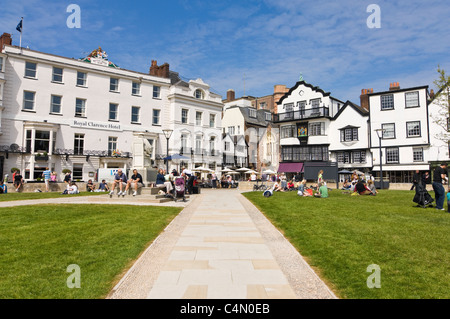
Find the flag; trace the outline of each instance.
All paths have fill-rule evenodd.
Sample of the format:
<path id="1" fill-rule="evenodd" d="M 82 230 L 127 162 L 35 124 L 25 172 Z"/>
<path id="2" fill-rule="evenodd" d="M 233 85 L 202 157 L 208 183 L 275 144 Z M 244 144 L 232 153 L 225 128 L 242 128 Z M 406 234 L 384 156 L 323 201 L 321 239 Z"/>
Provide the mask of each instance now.
<path id="1" fill-rule="evenodd" d="M 23 20 L 21 20 L 17 26 L 16 29 L 17 31 L 22 32 L 22 24 Z"/>

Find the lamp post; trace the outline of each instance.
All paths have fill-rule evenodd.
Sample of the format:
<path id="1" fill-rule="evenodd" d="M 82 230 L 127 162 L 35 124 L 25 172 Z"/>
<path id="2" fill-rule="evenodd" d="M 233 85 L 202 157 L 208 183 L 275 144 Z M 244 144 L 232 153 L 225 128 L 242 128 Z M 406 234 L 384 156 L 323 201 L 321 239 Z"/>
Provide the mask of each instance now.
<path id="1" fill-rule="evenodd" d="M 166 138 L 167 142 L 167 157 L 169 157 L 169 140 L 173 132 L 173 130 L 169 129 L 164 129 L 163 132 Z M 166 172 L 169 173 L 169 161 L 170 160 L 166 159 Z"/>
<path id="2" fill-rule="evenodd" d="M 383 189 L 383 179 L 382 162 L 382 154 L 381 141 L 382 137 L 383 129 L 376 129 L 375 132 L 376 132 L 379 139 L 379 147 L 380 165 L 380 189 Z"/>

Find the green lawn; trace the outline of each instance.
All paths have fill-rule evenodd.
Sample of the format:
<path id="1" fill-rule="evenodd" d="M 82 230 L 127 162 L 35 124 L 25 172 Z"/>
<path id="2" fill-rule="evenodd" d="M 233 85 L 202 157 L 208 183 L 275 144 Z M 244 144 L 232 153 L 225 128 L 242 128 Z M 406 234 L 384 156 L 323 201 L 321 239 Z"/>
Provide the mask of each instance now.
<path id="1" fill-rule="evenodd" d="M 38 199 L 55 198 L 62 197 L 66 198 L 67 197 L 88 196 L 105 195 L 105 192 L 80 192 L 79 194 L 63 195 L 59 192 L 37 192 L 23 193 L 9 192 L 5 194 L 0 194 L 0 202 L 3 201 L 27 200 L 34 199 Z"/>
<path id="2" fill-rule="evenodd" d="M 132 263 L 179 212 L 182 208 L 166 207 L 150 207 L 115 205 L 32 205 L 0 209 L 0 298 L 104 298 Z M 81 288 L 67 288 L 67 280 L 74 272 L 67 272 L 67 267 L 72 264 L 80 266 L 81 280 Z"/>
<path id="3" fill-rule="evenodd" d="M 417 208 L 412 201 L 415 192 L 385 190 L 376 196 L 351 196 L 339 190 L 331 190 L 329 198 L 305 198 L 297 196 L 296 192 L 276 193 L 270 198 L 263 197 L 261 192 L 252 192 L 243 194 L 258 207 L 300 252 L 340 298 L 450 298 L 450 214 L 433 208 Z M 373 264 L 379 265 L 381 272 L 381 288 L 367 288 L 367 279 L 373 272 L 367 272 L 367 267 Z"/>

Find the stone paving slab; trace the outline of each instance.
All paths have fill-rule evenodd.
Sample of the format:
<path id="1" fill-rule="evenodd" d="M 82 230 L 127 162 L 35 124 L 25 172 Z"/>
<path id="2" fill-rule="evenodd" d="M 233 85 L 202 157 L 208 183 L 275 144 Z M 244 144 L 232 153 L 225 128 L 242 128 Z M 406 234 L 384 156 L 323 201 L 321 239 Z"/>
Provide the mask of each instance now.
<path id="1" fill-rule="evenodd" d="M 147 250 L 110 293 L 109 298 L 203 299 L 210 298 L 218 299 L 273 298 L 291 299 L 296 298 L 337 298 L 314 272 L 295 249 L 269 221 L 237 190 L 205 190 L 201 195 L 195 196 L 191 203 L 181 212 Z"/>

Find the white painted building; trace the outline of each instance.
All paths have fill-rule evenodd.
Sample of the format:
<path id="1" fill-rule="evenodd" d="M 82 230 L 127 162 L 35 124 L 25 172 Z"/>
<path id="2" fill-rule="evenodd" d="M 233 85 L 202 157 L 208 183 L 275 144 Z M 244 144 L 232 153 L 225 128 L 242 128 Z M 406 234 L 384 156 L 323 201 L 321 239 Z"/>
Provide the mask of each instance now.
<path id="1" fill-rule="evenodd" d="M 388 91 L 372 93 L 368 93 L 370 116 L 370 149 L 373 155 L 373 171 L 379 178 L 380 168 L 380 158 L 379 153 L 380 139 L 375 130 L 379 130 L 381 141 L 383 180 L 393 183 L 408 183 L 412 181 L 412 176 L 415 170 L 426 171 L 430 170 L 430 162 L 436 159 L 432 157 L 431 147 L 430 122 L 428 102 L 429 96 L 427 86 L 400 89 L 399 83 L 393 83 Z"/>
<path id="2" fill-rule="evenodd" d="M 337 144 L 335 149 L 331 145 L 331 137 L 337 133 L 331 124 L 334 117 L 344 105 L 345 103 L 333 97 L 329 93 L 302 80 L 296 83 L 278 102 L 278 113 L 274 115 L 274 122 L 279 125 L 280 131 L 281 161 L 278 170 L 280 172 L 290 173 L 303 172 L 304 162 L 330 162 L 330 148 L 336 150 L 340 148 Z"/>
<path id="3" fill-rule="evenodd" d="M 372 155 L 369 149 L 369 114 L 368 110 L 349 101 L 347 101 L 333 118 L 329 125 L 330 130 L 329 139 L 330 145 L 329 150 L 331 154 L 330 160 L 338 163 L 339 170 L 346 170 L 350 171 L 357 170 L 368 174 L 372 167 Z"/>
<path id="4" fill-rule="evenodd" d="M 272 124 L 272 113 L 266 109 L 257 109 L 252 106 L 252 101 L 247 98 L 241 98 L 224 103 L 224 110 L 222 119 L 223 133 L 232 136 L 243 136 L 246 144 L 245 154 L 246 160 L 243 164 L 238 166 L 246 166 L 260 171 L 262 168 L 267 169 L 275 169 L 278 165 L 278 129 Z M 238 156 L 244 156 L 243 154 Z"/>
<path id="5" fill-rule="evenodd" d="M 168 128 L 172 129 L 173 133 L 169 141 L 169 154 L 176 154 L 178 153 L 188 158 L 177 165 L 192 168 L 202 166 L 215 170 L 222 165 L 222 123 L 221 114 L 223 106 L 221 96 L 211 91 L 210 86 L 199 79 L 187 81 L 182 80 L 177 73 L 171 72 L 172 85 L 167 98 L 169 103 L 169 107 L 165 115 L 169 119 L 167 124 Z M 171 164 L 176 167 L 176 162 Z"/>
<path id="6" fill-rule="evenodd" d="M 119 168 L 126 169 L 137 168 L 146 180 L 152 179 L 156 168 L 166 166 L 163 160 L 167 153 L 166 142 L 162 129 L 173 129 L 170 141 L 169 154 L 179 153 L 185 141 L 192 152 L 187 163 L 193 169 L 195 162 L 211 166 L 221 165 L 221 113 L 223 105 L 220 96 L 210 91 L 209 86 L 199 79 L 188 83 L 174 80 L 178 74 L 169 71 L 169 64 L 158 66 L 154 60 L 148 74 L 122 69 L 114 65 L 100 48 L 84 59 L 72 59 L 13 46 L 5 33 L 1 38 L 0 65 L 0 165 L 4 175 L 14 167 L 20 169 L 25 179 L 31 181 L 39 178 L 46 166 L 58 173 L 58 180 L 62 180 L 62 169 L 72 170 L 72 177 L 76 180 L 95 179 L 98 168 Z M 170 162 L 171 167 L 178 167 L 175 162 Z"/>

